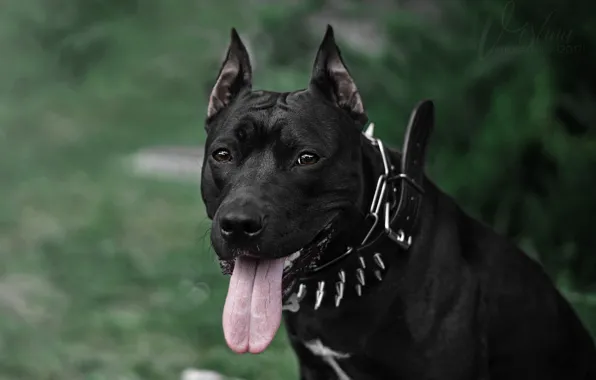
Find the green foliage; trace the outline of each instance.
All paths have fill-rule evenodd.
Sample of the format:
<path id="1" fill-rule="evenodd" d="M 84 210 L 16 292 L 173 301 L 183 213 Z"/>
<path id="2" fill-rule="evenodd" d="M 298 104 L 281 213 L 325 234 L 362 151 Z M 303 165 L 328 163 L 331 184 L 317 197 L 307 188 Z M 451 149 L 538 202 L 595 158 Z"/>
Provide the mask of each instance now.
<path id="1" fill-rule="evenodd" d="M 282 334 L 265 355 L 237 357 L 225 347 L 220 318 L 226 287 L 208 244 L 208 225 L 195 185 L 163 184 L 135 179 L 121 161 L 121 156 L 147 144 L 197 145 L 204 138 L 202 124 L 208 94 L 233 26 L 248 36 L 255 55 L 257 87 L 285 91 L 305 86 L 323 27 L 314 33 L 310 21 L 313 13 L 330 9 L 330 2 L 317 0 L 281 5 L 264 2 L 258 7 L 234 0 L 216 2 L 138 0 L 6 0 L 0 18 L 0 168 L 2 174 L 0 226 L 0 379 L 156 379 L 175 378 L 184 367 L 204 367 L 247 379 L 293 379 L 296 362 Z M 428 168 L 429 176 L 468 211 L 518 241 L 528 253 L 543 262 L 590 327 L 596 332 L 596 302 L 586 290 L 596 285 L 596 241 L 592 236 L 596 199 L 591 194 L 596 168 L 596 93 L 594 5 L 586 3 L 560 6 L 553 0 L 537 6 L 521 2 L 508 14 L 505 0 L 461 1 L 442 3 L 438 18 L 347 3 L 334 13 L 373 19 L 387 35 L 387 46 L 381 56 L 366 56 L 345 42 L 338 28 L 338 39 L 380 137 L 398 147 L 413 104 L 426 97 L 436 100 L 437 118 Z"/>

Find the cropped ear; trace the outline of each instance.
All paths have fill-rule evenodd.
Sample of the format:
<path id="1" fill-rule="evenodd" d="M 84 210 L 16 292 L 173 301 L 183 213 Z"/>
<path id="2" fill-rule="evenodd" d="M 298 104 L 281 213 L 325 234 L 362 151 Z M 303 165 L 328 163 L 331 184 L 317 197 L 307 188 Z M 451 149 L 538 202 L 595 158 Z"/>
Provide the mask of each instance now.
<path id="1" fill-rule="evenodd" d="M 325 35 L 317 53 L 313 67 L 310 82 L 311 88 L 315 88 L 340 108 L 348 112 L 351 117 L 360 125 L 364 125 L 368 120 L 361 97 L 355 83 L 342 59 L 340 51 L 335 41 L 333 28 L 328 24 Z"/>
<path id="2" fill-rule="evenodd" d="M 207 118 L 210 119 L 230 104 L 237 95 L 243 90 L 250 90 L 252 86 L 252 70 L 249 55 L 242 41 L 234 27 L 231 31 L 231 39 L 224 62 L 221 67 L 215 84 L 210 94 L 207 114 Z"/>

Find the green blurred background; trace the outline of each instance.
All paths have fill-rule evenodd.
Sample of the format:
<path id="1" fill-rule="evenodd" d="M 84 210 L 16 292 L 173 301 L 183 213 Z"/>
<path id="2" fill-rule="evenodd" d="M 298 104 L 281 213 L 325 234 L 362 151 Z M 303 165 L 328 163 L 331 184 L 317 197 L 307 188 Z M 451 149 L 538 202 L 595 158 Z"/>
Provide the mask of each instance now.
<path id="1" fill-rule="evenodd" d="M 207 96 L 224 53 L 232 25 L 239 30 L 254 58 L 256 87 L 287 91 L 306 86 L 314 54 L 328 22 L 335 27 L 338 41 L 380 137 L 398 147 L 412 106 L 423 98 L 435 99 L 438 114 L 428 165 L 429 176 L 469 212 L 517 241 L 531 256 L 542 262 L 591 330 L 596 333 L 596 237 L 592 236 L 596 219 L 596 144 L 596 4 L 582 1 L 426 0 L 353 2 L 349 1 L 185 0 L 3 0 L 0 11 L 0 379 L 36 380 L 51 379 L 178 379 L 186 367 L 206 368 L 244 379 L 296 379 L 296 362 L 282 332 L 267 352 L 257 356 L 236 356 L 226 348 L 221 329 L 221 313 L 227 285 L 209 246 L 208 225 L 196 182 L 138 176 L 126 159 L 140 149 L 160 145 L 197 148 L 202 143 Z M 197 169 L 201 158 L 192 158 Z"/>

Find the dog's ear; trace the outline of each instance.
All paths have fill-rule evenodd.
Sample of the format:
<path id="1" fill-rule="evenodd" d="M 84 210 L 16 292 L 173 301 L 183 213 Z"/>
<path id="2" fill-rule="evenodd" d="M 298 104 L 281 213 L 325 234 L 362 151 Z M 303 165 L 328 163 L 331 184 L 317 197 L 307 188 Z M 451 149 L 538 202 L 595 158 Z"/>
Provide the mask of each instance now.
<path id="1" fill-rule="evenodd" d="M 252 70 L 249 55 L 242 41 L 234 27 L 231 31 L 231 40 L 223 63 L 221 67 L 215 84 L 210 94 L 207 114 L 207 118 L 210 119 L 231 103 L 236 96 L 243 90 L 250 90 L 252 86 Z"/>
<path id="2" fill-rule="evenodd" d="M 349 113 L 352 118 L 359 124 L 364 125 L 368 120 L 361 97 L 355 83 L 342 59 L 340 51 L 335 41 L 334 32 L 332 27 L 328 25 L 325 35 L 317 53 L 313 67 L 310 82 L 310 87 L 319 91 L 330 100 Z"/>

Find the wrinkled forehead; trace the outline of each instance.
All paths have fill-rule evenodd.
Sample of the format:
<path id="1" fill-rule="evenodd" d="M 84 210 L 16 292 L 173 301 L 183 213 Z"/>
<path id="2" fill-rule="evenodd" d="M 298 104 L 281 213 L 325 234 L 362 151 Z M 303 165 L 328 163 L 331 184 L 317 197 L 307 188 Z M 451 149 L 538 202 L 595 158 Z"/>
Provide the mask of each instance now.
<path id="1" fill-rule="evenodd" d="M 329 148 L 333 148 L 342 132 L 339 125 L 334 125 L 334 110 L 330 108 L 325 109 L 306 90 L 284 93 L 261 91 L 248 92 L 231 107 L 227 116 L 222 122 L 214 136 L 216 139 L 221 138 L 265 143 L 272 142 L 279 142 L 291 148 L 300 145 L 316 145 Z"/>

